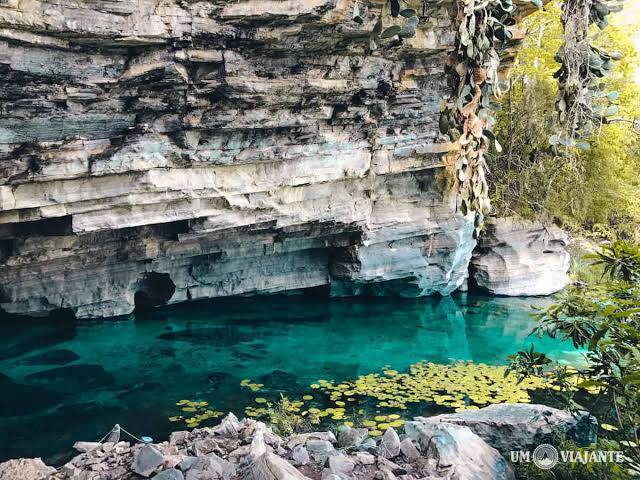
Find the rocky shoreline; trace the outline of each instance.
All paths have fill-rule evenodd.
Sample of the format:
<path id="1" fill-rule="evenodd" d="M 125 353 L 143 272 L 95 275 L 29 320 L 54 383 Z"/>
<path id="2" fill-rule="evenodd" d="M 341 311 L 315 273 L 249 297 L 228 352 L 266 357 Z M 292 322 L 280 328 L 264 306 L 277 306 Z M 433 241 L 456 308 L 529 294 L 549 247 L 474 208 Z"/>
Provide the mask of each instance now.
<path id="1" fill-rule="evenodd" d="M 77 442 L 74 446 L 80 453 L 59 469 L 47 466 L 39 458 L 11 460 L 0 464 L 0 480 L 115 480 L 151 478 L 157 480 L 423 480 L 431 479 L 470 480 L 507 480 L 515 478 L 513 468 L 508 460 L 510 451 L 532 449 L 560 434 L 575 439 L 578 444 L 592 443 L 598 426 L 594 418 L 586 414 L 575 415 L 542 405 L 516 404 L 497 404 L 479 410 L 428 417 L 418 417 L 406 423 L 402 432 L 389 427 L 379 439 L 369 437 L 367 429 L 340 426 L 336 432 L 317 432 L 303 433 L 281 438 L 262 422 L 251 419 L 238 420 L 231 412 L 215 427 L 173 432 L 167 441 L 159 443 L 97 442 Z"/>

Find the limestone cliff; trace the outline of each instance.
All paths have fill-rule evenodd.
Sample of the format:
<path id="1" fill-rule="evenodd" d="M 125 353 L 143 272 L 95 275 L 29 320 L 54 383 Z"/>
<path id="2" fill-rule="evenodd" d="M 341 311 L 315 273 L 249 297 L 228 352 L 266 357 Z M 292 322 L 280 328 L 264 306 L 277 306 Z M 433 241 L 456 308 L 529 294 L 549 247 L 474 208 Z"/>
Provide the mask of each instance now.
<path id="1" fill-rule="evenodd" d="M 438 184 L 443 168 L 442 154 L 453 148 L 438 132 L 439 103 L 450 94 L 444 69 L 455 38 L 450 26 L 451 4 L 423 8 L 415 38 L 372 43 L 371 31 L 387 7 L 385 0 L 240 0 L 236 1 L 120 0 L 1 0 L 0 5 L 0 277 L 0 308 L 7 312 L 41 316 L 60 308 L 72 310 L 78 318 L 129 314 L 136 301 L 153 305 L 220 296 L 276 292 L 327 286 L 333 295 L 372 294 L 422 295 L 451 292 L 463 283 L 474 244 L 472 218 L 457 213 L 454 195 Z"/>

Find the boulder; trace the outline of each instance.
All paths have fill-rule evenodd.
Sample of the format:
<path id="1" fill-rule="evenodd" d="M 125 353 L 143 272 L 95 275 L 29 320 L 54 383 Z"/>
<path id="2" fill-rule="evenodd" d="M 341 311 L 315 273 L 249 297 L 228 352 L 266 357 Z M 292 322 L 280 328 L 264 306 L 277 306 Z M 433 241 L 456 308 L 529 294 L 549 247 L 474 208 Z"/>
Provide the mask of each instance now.
<path id="1" fill-rule="evenodd" d="M 131 468 L 136 473 L 144 477 L 149 477 L 158 467 L 164 463 L 164 454 L 153 445 L 145 445 L 135 453 Z"/>
<path id="2" fill-rule="evenodd" d="M 394 458 L 400 454 L 401 443 L 398 435 L 393 428 L 388 428 L 383 435 L 379 447 L 379 455 L 385 458 Z"/>
<path id="3" fill-rule="evenodd" d="M 309 433 L 297 434 L 290 437 L 286 443 L 286 446 L 292 450 L 296 445 L 304 445 L 310 440 L 321 440 L 333 443 L 337 442 L 335 435 L 331 432 L 311 432 Z"/>
<path id="4" fill-rule="evenodd" d="M 235 466 L 226 460 L 223 459 L 214 454 L 208 454 L 210 455 L 197 457 L 197 459 L 186 472 L 186 480 L 228 480 L 236 474 Z"/>
<path id="5" fill-rule="evenodd" d="M 414 444 L 412 438 L 406 438 L 400 442 L 400 450 L 406 459 L 410 461 L 415 460 L 420 457 L 420 453 Z"/>
<path id="6" fill-rule="evenodd" d="M 152 478 L 154 480 L 184 480 L 184 476 L 181 471 L 173 468 L 162 471 Z"/>
<path id="7" fill-rule="evenodd" d="M 570 256 L 566 249 L 569 242 L 567 234 L 558 227 L 544 225 L 538 222 L 532 222 L 513 217 L 489 219 L 472 257 L 470 267 L 472 283 L 481 289 L 495 295 L 518 296 L 526 296 L 549 295 L 561 290 L 569 284 L 568 272 L 570 263 Z"/>
<path id="8" fill-rule="evenodd" d="M 515 476 L 510 465 L 500 453 L 465 426 L 446 423 L 436 423 L 406 422 L 405 427 L 406 434 L 419 444 L 424 456 L 437 462 L 437 470 L 439 475 L 454 479 L 467 480 L 515 480 Z"/>
<path id="9" fill-rule="evenodd" d="M 479 410 L 471 410 L 425 418 L 419 417 L 414 420 L 423 423 L 446 423 L 467 426 L 476 434 L 504 455 L 508 455 L 510 451 L 523 450 L 529 450 L 543 443 L 548 443 L 553 440 L 557 433 L 565 434 L 582 445 L 587 445 L 595 441 L 598 428 L 596 418 L 586 413 L 579 413 L 575 415 L 568 412 L 543 405 L 533 404 L 505 404 L 493 404 Z"/>
<path id="10" fill-rule="evenodd" d="M 323 464 L 327 459 L 329 457 L 337 454 L 337 452 L 333 446 L 332 443 L 326 440 L 310 440 L 306 443 L 306 447 L 310 454 L 313 459 L 317 462 Z"/>
<path id="11" fill-rule="evenodd" d="M 353 471 L 355 467 L 355 463 L 349 456 L 343 455 L 335 455 L 330 457 L 329 458 L 329 470 L 334 474 L 339 475 L 347 475 Z"/>
<path id="12" fill-rule="evenodd" d="M 250 464 L 242 476 L 243 480 L 310 480 L 300 472 L 293 466 L 285 460 L 278 456 L 270 452 L 266 452 Z"/>
<path id="13" fill-rule="evenodd" d="M 308 452 L 306 448 L 301 445 L 297 445 L 292 451 L 291 456 L 293 461 L 295 465 L 307 465 L 310 461 L 310 457 Z"/>
<path id="14" fill-rule="evenodd" d="M 345 425 L 338 429 L 337 442 L 339 447 L 343 448 L 358 447 L 368 436 L 368 430 L 365 428 L 353 428 Z"/>
<path id="15" fill-rule="evenodd" d="M 89 442 L 79 441 L 74 443 L 73 448 L 79 452 L 83 453 L 91 451 L 102 446 L 103 445 L 99 442 Z"/>
<path id="16" fill-rule="evenodd" d="M 55 468 L 47 466 L 40 458 L 23 458 L 19 459 L 14 459 L 1 463 L 0 464 L 0 480 L 41 480 L 56 472 Z"/>

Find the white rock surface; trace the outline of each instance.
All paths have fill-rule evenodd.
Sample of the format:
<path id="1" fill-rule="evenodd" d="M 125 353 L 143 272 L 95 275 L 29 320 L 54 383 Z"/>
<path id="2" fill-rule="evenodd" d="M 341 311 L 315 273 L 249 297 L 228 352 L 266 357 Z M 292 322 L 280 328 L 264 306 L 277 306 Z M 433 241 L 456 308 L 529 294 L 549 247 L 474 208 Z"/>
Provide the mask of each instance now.
<path id="1" fill-rule="evenodd" d="M 454 195 L 438 186 L 444 163 L 440 155 L 454 148 L 438 132 L 439 101 L 450 93 L 444 69 L 454 40 L 448 6 L 429 5 L 415 37 L 396 47 L 389 41 L 370 52 L 369 36 L 381 14 L 383 2 L 359 2 L 364 20 L 361 25 L 351 19 L 356 0 L 246 1 L 237 2 L 121 1 L 11 0 L 0 6 L 0 80 L 5 86 L 0 104 L 0 308 L 7 312 L 40 316 L 62 308 L 81 318 L 128 314 L 134 309 L 136 299 L 152 306 L 220 296 L 270 293 L 321 287 L 336 296 L 364 294 L 413 296 L 451 292 L 464 283 L 473 246 L 471 218 L 457 214 Z"/>
<path id="2" fill-rule="evenodd" d="M 566 248 L 569 242 L 567 234 L 557 227 L 544 225 L 538 222 L 532 222 L 513 217 L 490 219 L 487 223 L 471 261 L 472 282 L 480 288 L 495 295 L 518 296 L 528 296 L 549 295 L 561 290 L 569 284 L 570 280 L 568 274 L 570 263 L 570 256 Z"/>

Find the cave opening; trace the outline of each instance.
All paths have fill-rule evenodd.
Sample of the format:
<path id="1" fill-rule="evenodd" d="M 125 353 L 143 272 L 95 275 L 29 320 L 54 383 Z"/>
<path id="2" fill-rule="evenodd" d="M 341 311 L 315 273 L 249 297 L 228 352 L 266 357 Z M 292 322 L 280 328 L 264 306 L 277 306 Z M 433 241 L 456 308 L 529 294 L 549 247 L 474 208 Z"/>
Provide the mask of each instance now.
<path id="1" fill-rule="evenodd" d="M 142 312 L 147 311 L 156 307 L 164 305 L 171 299 L 175 292 L 176 287 L 169 274 L 165 273 L 149 272 L 144 274 L 142 278 L 137 283 L 134 298 L 135 311 Z"/>

